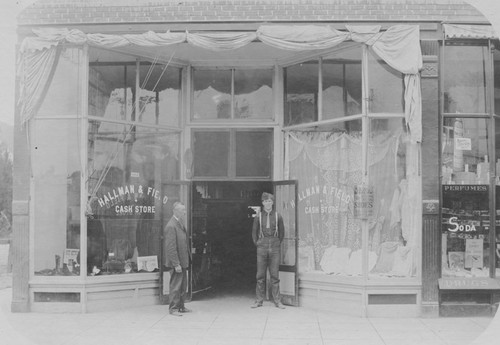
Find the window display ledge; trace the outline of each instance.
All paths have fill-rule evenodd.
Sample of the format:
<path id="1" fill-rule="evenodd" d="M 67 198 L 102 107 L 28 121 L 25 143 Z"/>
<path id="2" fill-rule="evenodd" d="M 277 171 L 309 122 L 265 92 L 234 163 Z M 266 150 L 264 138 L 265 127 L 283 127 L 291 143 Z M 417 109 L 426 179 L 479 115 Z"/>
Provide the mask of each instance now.
<path id="1" fill-rule="evenodd" d="M 407 277 L 373 278 L 363 279 L 363 277 L 357 276 L 330 275 L 320 271 L 316 271 L 312 272 L 299 273 L 299 281 L 304 282 L 319 283 L 352 286 L 384 286 L 388 285 L 395 286 L 393 285 L 404 286 L 417 286 L 421 285 L 420 279 L 413 277 L 407 278 Z"/>
<path id="2" fill-rule="evenodd" d="M 159 281 L 159 272 L 154 272 L 152 273 L 124 274 L 96 276 L 84 276 L 86 277 L 74 276 L 69 277 L 63 276 L 52 276 L 48 277 L 40 276 L 36 276 L 31 279 L 29 283 L 31 287 L 50 285 L 56 284 L 60 287 L 62 285 L 66 287 L 72 286 L 91 285 L 106 283 L 115 283 L 140 282 L 152 280 Z"/>

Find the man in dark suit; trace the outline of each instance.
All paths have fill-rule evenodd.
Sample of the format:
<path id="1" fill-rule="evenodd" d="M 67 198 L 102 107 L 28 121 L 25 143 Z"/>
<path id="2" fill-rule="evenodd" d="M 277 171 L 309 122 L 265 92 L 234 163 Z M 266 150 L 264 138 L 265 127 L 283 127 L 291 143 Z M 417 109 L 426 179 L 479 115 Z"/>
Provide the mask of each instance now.
<path id="1" fill-rule="evenodd" d="M 169 297 L 169 314 L 176 316 L 182 316 L 182 314 L 191 311 L 184 306 L 187 283 L 187 271 L 191 257 L 191 253 L 189 248 L 188 237 L 185 225 L 186 206 L 179 202 L 174 203 L 173 216 L 167 224 L 164 230 L 164 265 L 170 270 Z"/>

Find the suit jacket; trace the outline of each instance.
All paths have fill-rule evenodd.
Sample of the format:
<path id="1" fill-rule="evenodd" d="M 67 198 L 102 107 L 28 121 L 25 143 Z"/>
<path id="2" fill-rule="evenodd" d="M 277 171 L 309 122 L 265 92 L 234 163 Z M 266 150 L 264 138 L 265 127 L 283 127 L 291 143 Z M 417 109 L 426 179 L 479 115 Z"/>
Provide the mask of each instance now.
<path id="1" fill-rule="evenodd" d="M 191 252 L 189 247 L 188 236 L 184 226 L 174 217 L 172 217 L 167 224 L 164 230 L 163 258 L 164 260 L 163 264 L 167 267 L 173 268 L 180 264 L 184 268 L 188 268 L 191 257 Z"/>

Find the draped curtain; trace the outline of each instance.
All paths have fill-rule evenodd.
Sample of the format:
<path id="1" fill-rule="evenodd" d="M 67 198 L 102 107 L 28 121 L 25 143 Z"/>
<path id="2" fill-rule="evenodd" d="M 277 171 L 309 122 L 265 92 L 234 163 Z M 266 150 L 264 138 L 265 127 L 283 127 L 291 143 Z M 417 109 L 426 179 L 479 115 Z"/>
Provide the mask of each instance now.
<path id="1" fill-rule="evenodd" d="M 50 81 L 47 77 L 55 62 L 56 48 L 60 43 L 82 44 L 110 48 L 122 47 L 132 45 L 147 47 L 161 47 L 186 42 L 195 46 L 215 51 L 222 51 L 240 48 L 256 40 L 277 48 L 296 51 L 325 49 L 332 48 L 345 41 L 350 40 L 365 44 L 392 67 L 405 75 L 405 118 L 413 142 L 421 142 L 421 104 L 419 71 L 422 67 L 422 59 L 419 38 L 419 27 L 415 25 L 395 25 L 381 32 L 379 26 L 346 26 L 347 31 L 339 31 L 327 26 L 304 25 L 300 26 L 272 25 L 261 25 L 256 32 L 233 32 L 215 33 L 207 32 L 201 33 L 183 32 L 173 33 L 169 31 L 162 33 L 148 32 L 141 34 L 109 35 L 105 34 L 87 34 L 75 29 L 53 28 L 33 30 L 36 36 L 26 38 L 21 45 L 20 58 L 23 62 L 19 66 L 21 94 L 20 100 L 22 121 L 25 122 L 34 116 L 41 94 L 35 91 L 47 85 Z"/>

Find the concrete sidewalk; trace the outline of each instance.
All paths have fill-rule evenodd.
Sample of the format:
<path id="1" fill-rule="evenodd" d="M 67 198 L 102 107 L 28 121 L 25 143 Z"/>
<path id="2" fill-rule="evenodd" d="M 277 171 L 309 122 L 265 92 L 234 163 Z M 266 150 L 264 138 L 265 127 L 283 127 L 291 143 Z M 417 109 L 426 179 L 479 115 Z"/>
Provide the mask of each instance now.
<path id="1" fill-rule="evenodd" d="M 491 345 L 500 343 L 498 320 L 484 317 L 454 318 L 399 318 L 395 319 L 377 318 L 360 318 L 343 316 L 336 313 L 289 307 L 282 311 L 267 303 L 262 308 L 254 309 L 249 308 L 252 301 L 247 298 L 231 297 L 189 302 L 188 307 L 194 311 L 181 317 L 169 316 L 167 307 L 161 305 L 90 314 L 70 314 L 10 313 L 11 288 L 0 290 L 0 338 L 3 345 L 61 345 L 65 344 L 78 345 L 85 344 L 102 345 L 190 345 L 194 344 L 241 345 L 358 345 L 462 345 L 471 344 L 477 339 L 474 345 Z M 490 323 L 495 327 L 484 332 Z"/>

